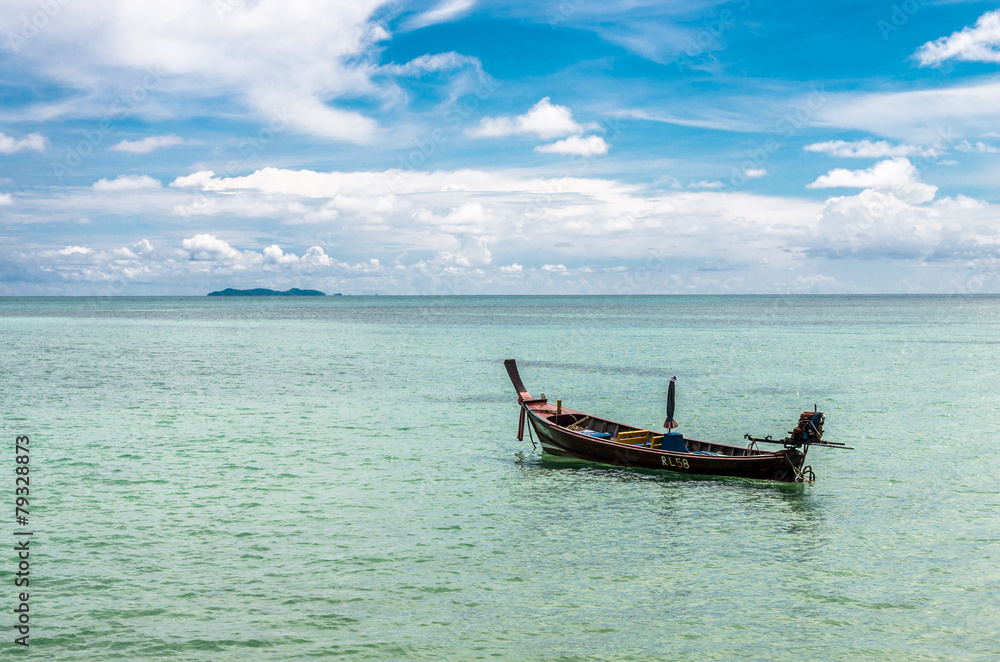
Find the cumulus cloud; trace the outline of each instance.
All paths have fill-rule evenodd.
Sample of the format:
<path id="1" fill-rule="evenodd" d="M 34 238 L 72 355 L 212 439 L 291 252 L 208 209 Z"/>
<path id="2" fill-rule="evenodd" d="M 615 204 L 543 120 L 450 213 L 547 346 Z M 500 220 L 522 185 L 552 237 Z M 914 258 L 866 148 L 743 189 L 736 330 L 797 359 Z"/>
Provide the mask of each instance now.
<path id="1" fill-rule="evenodd" d="M 513 135 L 534 135 L 541 139 L 549 139 L 582 133 L 593 125 L 584 126 L 573 120 L 571 111 L 568 107 L 552 104 L 549 97 L 544 97 L 525 114 L 514 117 L 488 117 L 482 119 L 479 127 L 468 131 L 469 135 L 475 137 L 503 137 Z"/>
<path id="2" fill-rule="evenodd" d="M 335 260 L 327 255 L 322 247 L 318 246 L 311 246 L 305 253 L 299 261 L 303 265 L 318 267 L 328 267 L 335 265 Z M 377 259 L 375 262 L 377 266 Z"/>
<path id="3" fill-rule="evenodd" d="M 85 255 L 91 253 L 93 250 L 87 247 L 77 246 L 67 246 L 67 247 L 56 252 L 60 255 L 67 255 L 81 254 Z"/>
<path id="4" fill-rule="evenodd" d="M 199 171 L 190 175 L 177 177 L 170 185 L 171 187 L 192 188 L 200 188 L 206 190 L 212 190 L 214 182 L 215 171 Z"/>
<path id="5" fill-rule="evenodd" d="M 182 243 L 184 249 L 190 253 L 191 260 L 214 260 L 235 261 L 241 259 L 242 254 L 227 242 L 210 234 L 198 234 L 193 237 L 184 239 Z"/>
<path id="6" fill-rule="evenodd" d="M 235 267 L 240 270 L 255 268 L 293 268 L 299 271 L 307 271 L 336 266 L 346 267 L 346 264 L 338 262 L 326 254 L 321 246 L 310 246 L 301 257 L 293 253 L 285 253 L 281 247 L 276 244 L 269 245 L 260 252 L 253 250 L 237 250 L 229 242 L 214 235 L 206 233 L 183 239 L 182 245 L 191 260 L 202 262 L 212 262 L 222 266 Z"/>
<path id="7" fill-rule="evenodd" d="M 42 275 L 53 282 L 157 282 L 163 294 L 182 286 L 193 292 L 238 282 L 266 287 L 308 286 L 329 291 L 422 293 L 459 292 L 549 291 L 556 286 L 565 292 L 764 291 L 775 283 L 805 288 L 818 283 L 810 256 L 851 259 L 879 259 L 911 269 L 931 259 L 953 268 L 997 255 L 996 206 L 964 198 L 948 198 L 922 203 L 910 202 L 888 189 L 867 188 L 859 194 L 834 197 L 825 201 L 760 195 L 737 191 L 646 188 L 598 178 L 539 178 L 520 172 L 483 171 L 341 173 L 269 170 L 242 178 L 196 177 L 207 200 L 239 200 L 248 209 L 276 200 L 276 221 L 302 214 L 293 208 L 322 209 L 339 195 L 352 201 L 327 227 L 310 226 L 301 234 L 309 239 L 292 248 L 275 239 L 245 249 L 249 237 L 268 237 L 274 221 L 257 224 L 242 214 L 211 219 L 215 231 L 158 237 L 119 244 L 132 248 L 59 247 L 46 255 L 25 250 L 49 271 Z M 376 199 L 391 190 L 395 203 L 378 214 L 365 213 L 359 199 Z M 144 197 L 143 205 L 177 194 L 167 189 Z M 316 235 L 339 252 L 336 258 L 314 243 Z M 839 271 L 848 290 L 854 288 L 849 265 Z M 78 199 L 93 202 L 103 198 L 82 192 Z M 309 274 L 308 284 L 285 277 Z"/>
<path id="8" fill-rule="evenodd" d="M 935 157 L 940 154 L 940 150 L 930 147 L 923 147 L 906 144 L 893 145 L 886 141 L 872 141 L 868 139 L 856 141 L 835 140 L 806 145 L 803 149 L 809 152 L 825 153 L 835 157 L 848 158 L 874 158 L 919 156 L 924 157 Z"/>
<path id="9" fill-rule="evenodd" d="M 163 136 L 150 136 L 137 141 L 130 141 L 124 140 L 110 147 L 109 150 L 138 154 L 145 154 L 163 148 L 184 144 L 184 139 L 176 135 L 171 134 Z"/>
<path id="10" fill-rule="evenodd" d="M 0 154 L 8 155 L 24 151 L 31 151 L 44 152 L 47 144 L 47 138 L 37 133 L 30 134 L 19 140 L 0 132 Z"/>
<path id="11" fill-rule="evenodd" d="M 892 192 L 898 197 L 909 202 L 921 203 L 932 200 L 937 191 L 937 187 L 919 181 L 917 169 L 906 157 L 898 157 L 893 159 L 882 161 L 865 170 L 834 169 L 809 184 L 807 188 L 835 188 L 839 187 L 858 188 L 868 188 Z"/>
<path id="12" fill-rule="evenodd" d="M 334 265 L 335 261 L 327 255 L 322 247 L 318 246 L 313 246 L 307 249 L 301 258 L 292 253 L 285 254 L 279 246 L 274 245 L 265 248 L 262 253 L 264 262 L 279 265 L 295 265 L 309 267 L 328 267 Z"/>
<path id="13" fill-rule="evenodd" d="M 98 191 L 113 192 L 129 191 L 147 189 L 157 189 L 162 187 L 161 182 L 147 175 L 121 175 L 114 180 L 102 179 L 93 184 L 93 189 Z"/>
<path id="14" fill-rule="evenodd" d="M 177 179 L 173 188 L 155 189 L 140 196 L 103 196 L 77 190 L 64 204 L 97 217 L 132 201 L 163 210 L 162 232 L 142 242 L 141 235 L 89 254 L 54 255 L 37 261 L 53 268 L 62 280 L 120 277 L 126 261 L 137 279 L 178 287 L 183 283 L 226 286 L 236 274 L 245 285 L 274 286 L 288 274 L 310 274 L 309 285 L 290 281 L 285 286 L 309 286 L 330 291 L 433 292 L 502 292 L 516 284 L 526 292 L 547 291 L 556 284 L 567 291 L 641 292 L 682 291 L 666 274 L 691 273 L 691 291 L 719 291 L 732 275 L 749 276 L 745 285 L 732 284 L 733 291 L 746 291 L 768 282 L 794 283 L 795 276 L 810 273 L 808 255 L 856 259 L 886 257 L 897 261 L 933 259 L 959 264 L 996 254 L 995 206 L 964 199 L 936 199 L 901 156 L 894 171 L 885 166 L 828 173 L 820 184 L 857 186 L 862 192 L 823 199 L 769 196 L 740 191 L 645 186 L 594 177 L 542 177 L 525 171 L 442 171 L 324 172 L 267 168 L 243 177 L 216 176 L 206 171 Z M 198 198 L 217 205 L 208 227 L 179 236 L 168 215 L 176 199 Z M 281 237 L 269 238 L 279 223 L 289 224 L 314 213 L 317 220 L 310 226 L 284 225 Z M 639 282 L 630 276 L 638 269 L 650 274 Z M 44 204 L 60 205 L 58 196 Z"/>
<path id="15" fill-rule="evenodd" d="M 914 57 L 921 66 L 936 66 L 948 60 L 1000 63 L 1000 10 L 994 10 L 981 15 L 974 27 L 967 27 L 948 36 L 924 44 L 915 52 Z"/>
<path id="16" fill-rule="evenodd" d="M 603 155 L 608 152 L 609 146 L 601 136 L 594 135 L 583 137 L 574 135 L 554 143 L 537 146 L 533 150 L 540 153 L 575 155 L 587 158 L 597 155 Z"/>
<path id="17" fill-rule="evenodd" d="M 276 245 L 267 246 L 263 251 L 264 263 L 285 264 L 294 263 L 298 262 L 298 258 L 296 255 L 292 254 L 285 255 L 280 247 Z"/>
<path id="18" fill-rule="evenodd" d="M 766 169 L 760 168 L 755 169 L 751 168 L 746 170 L 745 170 L 743 174 L 750 179 L 760 178 L 765 176 L 768 174 Z"/>
<path id="19" fill-rule="evenodd" d="M 222 98 L 233 101 L 232 107 L 269 121 L 278 116 L 283 125 L 324 138 L 359 143 L 371 142 L 378 128 L 375 121 L 354 109 L 337 106 L 340 98 L 377 97 L 384 93 L 370 80 L 375 68 L 370 65 L 379 43 L 390 37 L 375 14 L 385 0 L 304 0 L 290 4 L 282 0 L 233 1 L 177 0 L 167 3 L 136 3 L 131 0 L 91 0 L 85 3 L 60 3 L 58 20 L 52 20 L 32 38 L 31 46 L 12 54 L 11 66 L 43 72 L 53 80 L 79 91 L 72 103 L 55 103 L 23 110 L 25 117 L 91 114 L 99 118 L 134 82 L 148 77 L 147 99 L 135 113 L 187 112 L 200 113 L 199 99 L 208 102 Z M 18 11 L 8 6 L 0 16 L 0 34 L 20 33 L 20 20 L 38 10 L 37 2 L 20 0 Z"/>
<path id="20" fill-rule="evenodd" d="M 0 194 L 0 206 L 11 205 L 13 202 L 11 194 Z"/>
<path id="21" fill-rule="evenodd" d="M 868 189 L 857 195 L 830 198 L 819 215 L 815 237 L 809 241 L 808 253 L 833 258 L 894 259 L 975 259 L 992 253 L 1000 247 L 992 228 L 992 208 L 982 202 L 961 196 L 939 200 L 930 205 L 912 205 L 891 193 Z"/>

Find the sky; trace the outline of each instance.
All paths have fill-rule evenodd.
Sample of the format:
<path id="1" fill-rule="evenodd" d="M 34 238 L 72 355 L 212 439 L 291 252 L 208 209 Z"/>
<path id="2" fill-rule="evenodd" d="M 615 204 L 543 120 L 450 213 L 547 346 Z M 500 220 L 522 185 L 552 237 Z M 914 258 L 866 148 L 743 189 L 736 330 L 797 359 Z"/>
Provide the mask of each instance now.
<path id="1" fill-rule="evenodd" d="M 1000 13 L 996 3 L 931 0 L 805 3 L 797 1 L 507 0 L 171 0 L 0 0 L 0 295 L 198 295 L 226 287 L 308 288 L 343 294 L 666 294 L 999 293 L 1000 287 Z"/>

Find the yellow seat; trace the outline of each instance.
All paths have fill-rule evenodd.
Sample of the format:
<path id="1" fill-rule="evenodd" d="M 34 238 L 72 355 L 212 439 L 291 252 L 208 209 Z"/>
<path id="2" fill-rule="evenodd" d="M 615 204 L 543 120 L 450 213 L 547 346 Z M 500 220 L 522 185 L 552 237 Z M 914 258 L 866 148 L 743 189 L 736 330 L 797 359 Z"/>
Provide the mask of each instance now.
<path id="1" fill-rule="evenodd" d="M 631 430 L 627 431 L 619 432 L 617 436 L 617 442 L 632 445 L 646 445 L 648 442 L 652 433 L 648 430 Z"/>

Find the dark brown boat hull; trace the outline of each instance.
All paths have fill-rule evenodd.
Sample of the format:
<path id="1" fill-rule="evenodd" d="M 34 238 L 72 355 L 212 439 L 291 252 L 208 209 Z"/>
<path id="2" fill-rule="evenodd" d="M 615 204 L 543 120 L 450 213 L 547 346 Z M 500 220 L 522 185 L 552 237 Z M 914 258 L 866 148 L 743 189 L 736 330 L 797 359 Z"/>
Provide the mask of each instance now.
<path id="1" fill-rule="evenodd" d="M 529 423 L 540 441 L 544 452 L 555 455 L 620 466 L 660 470 L 693 475 L 738 477 L 785 482 L 796 482 L 806 456 L 795 449 L 789 449 L 739 457 L 693 453 L 682 453 L 622 444 L 595 438 L 552 424 L 529 409 L 528 414 Z"/>

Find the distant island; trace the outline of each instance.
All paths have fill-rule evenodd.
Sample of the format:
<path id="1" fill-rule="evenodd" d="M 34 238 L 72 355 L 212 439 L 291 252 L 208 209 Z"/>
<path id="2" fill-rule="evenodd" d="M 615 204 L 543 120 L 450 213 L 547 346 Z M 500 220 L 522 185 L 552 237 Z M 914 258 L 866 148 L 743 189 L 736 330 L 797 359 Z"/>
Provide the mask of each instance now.
<path id="1" fill-rule="evenodd" d="M 313 290 L 305 290 L 294 288 L 282 292 L 264 288 L 260 288 L 241 290 L 230 288 L 220 291 L 211 292 L 206 296 L 326 296 L 324 292 Z"/>

